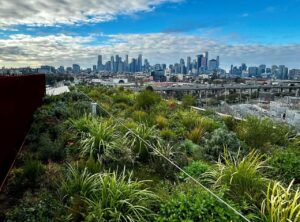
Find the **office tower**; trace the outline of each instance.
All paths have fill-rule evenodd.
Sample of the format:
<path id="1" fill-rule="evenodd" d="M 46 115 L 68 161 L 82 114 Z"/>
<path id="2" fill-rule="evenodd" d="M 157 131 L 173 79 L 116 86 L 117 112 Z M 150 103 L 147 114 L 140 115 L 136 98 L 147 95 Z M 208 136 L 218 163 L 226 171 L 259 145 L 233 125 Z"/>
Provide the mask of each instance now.
<path id="1" fill-rule="evenodd" d="M 247 65 L 244 63 L 242 63 L 241 67 L 241 71 L 246 71 L 247 69 Z"/>
<path id="2" fill-rule="evenodd" d="M 137 60 L 133 58 L 130 64 L 130 72 L 134 73 L 138 71 L 136 69 L 137 67 Z"/>
<path id="3" fill-rule="evenodd" d="M 258 75 L 258 68 L 256 67 L 249 67 L 248 69 L 248 73 L 251 78 L 252 76 L 255 77 Z"/>
<path id="4" fill-rule="evenodd" d="M 97 67 L 98 71 L 101 71 L 102 69 L 102 55 L 98 55 Z"/>
<path id="5" fill-rule="evenodd" d="M 184 59 L 181 58 L 180 61 L 180 73 L 184 74 L 185 72 L 185 63 Z"/>
<path id="6" fill-rule="evenodd" d="M 214 71 L 218 69 L 217 60 L 216 59 L 213 59 L 209 60 L 208 70 L 213 71 Z"/>
<path id="7" fill-rule="evenodd" d="M 206 50 L 205 55 L 205 69 L 208 69 L 208 60 L 209 62 L 208 57 L 208 53 Z"/>
<path id="8" fill-rule="evenodd" d="M 145 59 L 144 62 L 144 70 L 147 72 L 151 71 L 150 70 L 150 65 L 147 59 Z"/>
<path id="9" fill-rule="evenodd" d="M 278 78 L 284 80 L 288 79 L 288 69 L 289 68 L 285 67 L 285 65 L 279 65 L 279 69 Z"/>
<path id="10" fill-rule="evenodd" d="M 114 56 L 111 56 L 111 61 L 109 62 L 111 62 L 110 66 L 111 64 L 110 70 L 111 72 L 115 72 L 114 69 L 115 71 L 114 66 L 115 68 Z"/>
<path id="11" fill-rule="evenodd" d="M 60 73 L 64 73 L 65 71 L 64 66 L 60 66 L 58 69 L 59 74 Z"/>
<path id="12" fill-rule="evenodd" d="M 138 72 L 140 72 L 142 71 L 142 56 L 143 55 L 139 54 L 138 59 L 138 64 L 137 62 L 138 70 L 137 68 Z"/>
<path id="13" fill-rule="evenodd" d="M 93 71 L 96 72 L 97 70 L 97 66 L 95 65 L 93 65 Z"/>
<path id="14" fill-rule="evenodd" d="M 129 64 L 129 56 L 127 55 L 125 55 L 124 69 L 124 71 L 129 71 L 129 66 L 128 68 Z"/>
<path id="15" fill-rule="evenodd" d="M 217 59 L 217 66 L 219 70 L 220 64 L 220 57 L 218 55 L 216 61 Z"/>
<path id="16" fill-rule="evenodd" d="M 201 69 L 203 59 L 203 55 L 197 55 L 197 63 L 196 67 L 198 74 L 200 71 L 200 67 Z"/>
<path id="17" fill-rule="evenodd" d="M 187 58 L 187 66 L 186 64 L 187 68 L 187 72 L 189 72 L 191 69 L 191 58 L 189 55 Z"/>
<path id="18" fill-rule="evenodd" d="M 258 76 L 259 76 L 266 72 L 266 65 L 263 64 L 259 66 L 258 69 Z"/>
<path id="19" fill-rule="evenodd" d="M 73 64 L 73 73 L 78 74 L 80 73 L 80 66 L 77 64 Z"/>

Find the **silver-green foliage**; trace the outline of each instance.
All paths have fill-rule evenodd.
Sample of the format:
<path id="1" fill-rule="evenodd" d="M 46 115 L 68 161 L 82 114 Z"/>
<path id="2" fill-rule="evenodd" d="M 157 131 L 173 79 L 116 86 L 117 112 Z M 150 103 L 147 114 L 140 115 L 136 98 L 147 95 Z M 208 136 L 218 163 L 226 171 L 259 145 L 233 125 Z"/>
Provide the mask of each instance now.
<path id="1" fill-rule="evenodd" d="M 65 182 L 62 182 L 61 191 L 68 208 L 72 208 L 72 200 L 79 197 L 84 208 L 85 209 L 80 208 L 80 212 L 76 212 L 76 208 L 69 211 L 71 212 L 67 219 L 72 220 L 75 216 L 71 214 L 81 214 L 85 221 L 126 221 L 130 222 L 141 221 L 147 221 L 153 214 L 150 207 L 157 197 L 150 191 L 144 188 L 145 181 L 136 181 L 132 179 L 132 173 L 126 174 L 125 169 L 122 173 L 118 174 L 116 172 L 110 173 L 101 173 L 91 174 L 85 169 L 81 171 L 76 167 L 69 166 Z"/>

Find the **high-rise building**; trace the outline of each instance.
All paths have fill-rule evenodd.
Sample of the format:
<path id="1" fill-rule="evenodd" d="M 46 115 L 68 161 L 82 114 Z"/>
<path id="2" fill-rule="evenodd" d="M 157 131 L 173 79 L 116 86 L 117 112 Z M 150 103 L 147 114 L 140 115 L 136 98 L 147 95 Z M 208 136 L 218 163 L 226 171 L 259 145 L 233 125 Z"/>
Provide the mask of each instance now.
<path id="1" fill-rule="evenodd" d="M 111 56 L 111 62 L 110 60 L 111 64 L 110 63 L 111 66 L 110 71 L 113 72 L 115 72 L 115 68 L 113 67 L 115 67 L 114 56 Z"/>
<path id="2" fill-rule="evenodd" d="M 248 69 L 248 73 L 250 77 L 254 76 L 255 78 L 258 74 L 258 68 L 256 67 L 249 67 Z"/>
<path id="3" fill-rule="evenodd" d="M 218 55 L 217 57 L 216 61 L 217 59 L 217 65 L 219 70 L 220 64 L 220 57 Z"/>
<path id="4" fill-rule="evenodd" d="M 129 66 L 128 68 L 129 64 L 129 59 L 128 55 L 125 55 L 124 69 L 124 71 L 129 71 Z"/>
<path id="5" fill-rule="evenodd" d="M 98 71 L 101 71 L 102 69 L 102 55 L 98 55 L 97 67 Z"/>
<path id="6" fill-rule="evenodd" d="M 285 67 L 285 65 L 279 65 L 279 72 L 277 78 L 285 80 L 288 79 L 288 69 L 289 68 Z"/>
<path id="7" fill-rule="evenodd" d="M 218 64 L 216 59 L 213 59 L 209 60 L 208 70 L 213 71 L 217 70 L 218 68 Z"/>
<path id="8" fill-rule="evenodd" d="M 198 73 L 200 72 L 200 68 L 202 67 L 203 55 L 197 55 L 197 64 L 196 68 Z"/>
<path id="9" fill-rule="evenodd" d="M 206 50 L 205 55 L 205 69 L 208 69 L 208 63 L 209 59 L 208 61 L 209 57 L 208 59 L 208 53 Z"/>
<path id="10" fill-rule="evenodd" d="M 186 64 L 187 68 L 187 72 L 189 72 L 190 71 L 192 67 L 191 66 L 191 58 L 189 55 L 187 58 L 187 66 Z"/>
<path id="11" fill-rule="evenodd" d="M 80 66 L 77 64 L 73 64 L 73 73 L 75 74 L 79 74 L 80 72 Z"/>
<path id="12" fill-rule="evenodd" d="M 138 58 L 137 67 L 138 65 L 137 70 L 139 72 L 143 71 L 142 68 L 142 64 L 143 66 L 142 61 L 142 56 L 143 55 L 139 54 Z"/>

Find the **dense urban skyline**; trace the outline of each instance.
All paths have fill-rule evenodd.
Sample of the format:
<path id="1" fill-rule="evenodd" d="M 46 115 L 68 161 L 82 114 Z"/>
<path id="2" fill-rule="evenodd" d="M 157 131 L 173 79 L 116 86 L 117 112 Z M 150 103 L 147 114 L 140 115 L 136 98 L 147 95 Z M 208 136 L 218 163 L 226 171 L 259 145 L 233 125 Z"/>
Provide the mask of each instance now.
<path id="1" fill-rule="evenodd" d="M 249 0 L 241 1 L 233 0 L 225 1 L 217 0 L 212 2 L 197 0 L 136 0 L 112 1 L 108 2 L 103 0 L 54 0 L 46 2 L 41 0 L 24 1 L 18 0 L 2 0 L 0 10 L 0 66 L 13 67 L 28 66 L 39 66 L 43 64 L 68 66 L 79 61 L 83 67 L 91 67 L 95 61 L 95 55 L 101 53 L 105 59 L 116 54 L 121 56 L 142 54 L 154 64 L 162 61 L 168 64 L 191 55 L 196 55 L 201 51 L 209 51 L 212 57 L 219 55 L 222 59 L 223 68 L 230 69 L 231 64 L 247 63 L 251 66 L 282 64 L 292 68 L 299 68 L 300 44 L 299 14 L 300 4 L 299 0 L 272 0 L 258 1 Z"/>

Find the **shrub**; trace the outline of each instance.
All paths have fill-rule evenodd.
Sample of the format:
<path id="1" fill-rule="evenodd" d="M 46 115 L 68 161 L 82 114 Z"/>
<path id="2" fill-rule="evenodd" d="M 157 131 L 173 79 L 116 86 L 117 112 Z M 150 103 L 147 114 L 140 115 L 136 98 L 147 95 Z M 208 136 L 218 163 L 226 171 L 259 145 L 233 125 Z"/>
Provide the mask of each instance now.
<path id="1" fill-rule="evenodd" d="M 193 110 L 189 111 L 183 111 L 176 113 L 178 121 L 181 121 L 184 126 L 188 129 L 192 129 L 197 126 L 201 123 L 201 117 L 196 111 Z"/>
<path id="2" fill-rule="evenodd" d="M 143 122 L 141 123 L 146 122 L 147 122 L 148 116 L 148 114 L 146 112 L 142 111 L 134 111 L 131 115 L 132 119 L 137 122 Z"/>
<path id="3" fill-rule="evenodd" d="M 253 116 L 249 116 L 246 120 L 239 123 L 237 127 L 237 134 L 241 140 L 244 140 L 249 146 L 253 148 L 257 148 L 263 151 L 267 151 L 266 147 L 271 144 L 280 145 L 286 145 L 288 142 L 288 137 L 290 130 L 288 126 L 283 124 L 274 122 L 267 118 L 263 119 L 258 118 Z"/>
<path id="4" fill-rule="evenodd" d="M 149 90 L 145 90 L 145 91 L 140 92 L 136 98 L 136 103 L 138 108 L 141 108 L 145 110 L 148 110 L 155 105 L 159 103 L 161 99 L 160 95 L 155 92 Z"/>
<path id="5" fill-rule="evenodd" d="M 223 120 L 228 129 L 228 130 L 233 131 L 235 131 L 235 129 L 238 123 L 237 120 L 236 121 L 233 117 L 229 116 L 225 116 L 227 117 L 223 117 Z"/>
<path id="6" fill-rule="evenodd" d="M 27 159 L 26 157 L 24 164 L 22 168 L 17 168 L 13 170 L 13 178 L 10 185 L 12 189 L 17 191 L 18 192 L 22 192 L 29 188 L 33 189 L 39 187 L 40 183 L 39 183 L 41 176 L 45 173 L 45 169 L 43 165 L 40 161 L 35 160 L 30 157 L 28 157 Z"/>
<path id="7" fill-rule="evenodd" d="M 41 222 L 41 221 L 46 222 L 55 221 L 55 217 L 62 212 L 60 212 L 60 208 L 59 204 L 56 199 L 52 196 L 48 194 L 41 194 L 40 197 L 36 197 L 31 194 L 29 194 L 24 197 L 18 205 L 7 212 L 6 216 L 5 221 L 10 222 L 20 221 Z"/>
<path id="8" fill-rule="evenodd" d="M 182 150 L 188 155 L 193 157 L 194 158 L 198 158 L 202 156 L 202 151 L 201 147 L 197 144 L 193 143 L 193 141 L 187 139 L 185 140 L 181 143 L 181 150 Z"/>
<path id="9" fill-rule="evenodd" d="M 300 182 L 300 151 L 298 147 L 291 147 L 285 150 L 279 150 L 270 158 L 269 163 L 272 168 L 268 171 L 269 175 L 273 178 L 277 178 L 277 179 L 287 183 L 289 183 L 289 181 L 294 180 L 294 183 L 299 184 Z"/>
<path id="10" fill-rule="evenodd" d="M 170 222 L 168 221 L 176 222 L 187 221 L 197 221 L 210 222 L 217 221 L 215 222 L 228 221 L 237 222 L 242 220 L 237 215 L 225 206 L 220 203 L 213 197 L 198 187 L 189 187 L 188 188 L 175 190 L 169 200 L 166 201 L 161 205 L 159 215 L 156 221 L 163 222 Z"/>
<path id="11" fill-rule="evenodd" d="M 155 121 L 157 125 L 160 129 L 162 129 L 168 126 L 168 120 L 164 117 L 160 115 L 158 115 L 155 119 Z"/>
<path id="12" fill-rule="evenodd" d="M 197 179 L 201 178 L 203 174 L 207 172 L 211 167 L 206 163 L 202 161 L 198 160 L 200 161 L 194 161 L 189 165 L 185 167 L 184 166 L 184 171 L 186 172 L 193 177 Z M 178 177 L 184 180 L 188 180 L 189 178 L 185 173 L 181 172 Z"/>
<path id="13" fill-rule="evenodd" d="M 187 134 L 187 138 L 192 141 L 194 142 L 192 143 L 200 144 L 202 137 L 203 136 L 205 131 L 203 127 L 197 126 L 199 127 L 197 127 L 193 129 L 189 132 Z"/>
<path id="14" fill-rule="evenodd" d="M 116 103 L 123 103 L 127 105 L 132 105 L 133 103 L 132 104 L 132 100 L 129 96 L 122 94 L 117 94 L 119 95 L 115 95 L 111 98 L 113 98 L 113 102 Z"/>
<path id="15" fill-rule="evenodd" d="M 221 127 L 220 123 L 219 123 L 216 121 L 212 119 L 207 117 L 205 117 L 201 118 L 201 120 L 200 125 L 206 130 L 204 131 L 211 132 L 212 132 L 217 129 Z"/>
<path id="16" fill-rule="evenodd" d="M 299 188 L 295 191 L 292 190 L 293 180 L 287 188 L 286 188 L 278 182 L 272 183 L 269 184 L 266 194 L 266 198 L 264 200 L 261 205 L 261 211 L 262 219 L 267 222 L 280 222 L 287 221 L 300 222 L 300 195 Z"/>
<path id="17" fill-rule="evenodd" d="M 204 146 L 204 150 L 203 150 L 206 157 L 212 160 L 218 160 L 219 156 L 223 153 L 225 147 L 231 154 L 236 155 L 239 150 L 243 145 L 239 139 L 237 137 L 235 133 L 231 132 L 228 131 L 223 128 L 219 128 L 214 131 L 205 138 Z"/>
<path id="18" fill-rule="evenodd" d="M 219 160 L 216 168 L 207 173 L 215 179 L 214 185 L 217 187 L 228 186 L 228 193 L 230 197 L 237 201 L 242 201 L 249 198 L 255 201 L 260 199 L 265 188 L 266 179 L 262 177 L 260 173 L 262 169 L 266 167 L 266 161 L 264 156 L 259 154 L 257 151 L 252 151 L 246 156 L 240 159 L 239 152 L 236 157 L 228 154 L 226 148 L 225 150 L 223 160 Z"/>
<path id="19" fill-rule="evenodd" d="M 173 177 L 178 170 L 174 165 L 169 162 L 166 158 L 170 160 L 176 164 L 178 166 L 185 166 L 187 161 L 183 153 L 179 152 L 176 148 L 168 143 L 164 143 L 158 142 L 155 148 L 151 154 L 152 154 L 152 161 L 157 172 L 162 175 L 165 176 L 169 177 Z"/>
<path id="20" fill-rule="evenodd" d="M 188 108 L 186 107 L 194 106 L 196 105 L 196 101 L 195 97 L 194 97 L 191 95 L 184 95 L 182 101 L 182 103 L 183 107 Z"/>
<path id="21" fill-rule="evenodd" d="M 167 141 L 174 140 L 176 137 L 176 135 L 174 131 L 168 128 L 164 128 L 166 129 L 162 129 L 160 132 L 160 137 L 163 139 Z"/>
<path id="22" fill-rule="evenodd" d="M 49 160 L 56 161 L 60 161 L 64 158 L 65 154 L 64 145 L 65 145 L 63 139 L 61 138 L 57 139 L 54 141 L 51 140 L 49 134 L 47 133 L 45 133 L 41 135 L 37 147 L 38 158 L 43 161 L 47 161 Z"/>

